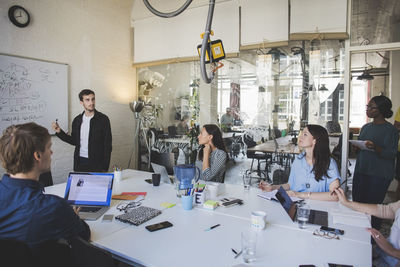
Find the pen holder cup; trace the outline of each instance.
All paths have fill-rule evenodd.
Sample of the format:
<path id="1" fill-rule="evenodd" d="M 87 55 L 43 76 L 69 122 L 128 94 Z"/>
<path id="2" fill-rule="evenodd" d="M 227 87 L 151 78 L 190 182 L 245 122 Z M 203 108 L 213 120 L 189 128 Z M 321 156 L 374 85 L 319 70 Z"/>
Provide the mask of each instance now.
<path id="1" fill-rule="evenodd" d="M 183 209 L 186 210 L 191 210 L 193 206 L 193 195 L 189 195 L 189 196 L 182 195 L 181 197 Z"/>
<path id="2" fill-rule="evenodd" d="M 122 171 L 114 171 L 114 182 L 119 183 L 122 179 Z"/>
<path id="3" fill-rule="evenodd" d="M 203 205 L 203 204 L 205 201 L 205 192 L 195 192 L 194 195 L 194 200 L 197 205 Z"/>

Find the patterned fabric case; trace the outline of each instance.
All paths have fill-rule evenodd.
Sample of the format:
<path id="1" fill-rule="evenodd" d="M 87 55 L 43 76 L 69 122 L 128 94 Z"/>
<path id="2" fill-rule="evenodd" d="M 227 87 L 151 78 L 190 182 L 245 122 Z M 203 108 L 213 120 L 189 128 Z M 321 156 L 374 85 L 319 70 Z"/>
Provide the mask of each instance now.
<path id="1" fill-rule="evenodd" d="M 161 214 L 161 210 L 143 206 L 139 206 L 141 207 L 136 208 L 129 212 L 119 215 L 115 217 L 116 219 L 126 223 L 129 223 L 134 225 L 137 226 Z"/>

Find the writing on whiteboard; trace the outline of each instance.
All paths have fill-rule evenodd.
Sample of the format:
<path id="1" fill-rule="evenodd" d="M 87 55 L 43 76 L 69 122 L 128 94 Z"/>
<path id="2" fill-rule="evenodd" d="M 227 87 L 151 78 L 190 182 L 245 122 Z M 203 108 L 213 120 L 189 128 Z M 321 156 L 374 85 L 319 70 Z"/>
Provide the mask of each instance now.
<path id="1" fill-rule="evenodd" d="M 20 124 L 30 122 L 34 122 L 47 128 L 52 133 L 51 126 L 51 122 L 58 118 L 61 128 L 67 128 L 68 120 L 68 66 L 64 64 L 49 62 L 38 60 L 0 54 L 0 133 L 9 126 L 13 124 Z"/>
<path id="2" fill-rule="evenodd" d="M 41 92 L 31 85 L 34 83 L 41 83 L 45 82 L 52 83 L 50 70 L 44 69 L 39 69 L 40 77 L 39 81 L 35 81 L 30 75 L 30 71 L 25 67 L 14 64 L 10 64 L 5 68 L 0 70 L 0 120 L 3 122 L 10 122 L 10 125 L 35 121 L 44 117 L 45 112 L 47 112 L 46 104 L 41 97 Z"/>

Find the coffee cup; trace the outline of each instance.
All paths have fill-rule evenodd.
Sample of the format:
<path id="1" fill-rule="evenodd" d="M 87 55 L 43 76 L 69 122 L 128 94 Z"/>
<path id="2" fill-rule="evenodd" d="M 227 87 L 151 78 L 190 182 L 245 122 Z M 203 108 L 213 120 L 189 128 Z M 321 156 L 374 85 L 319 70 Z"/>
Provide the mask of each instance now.
<path id="1" fill-rule="evenodd" d="M 256 230 L 262 230 L 265 228 L 266 224 L 266 213 L 262 211 L 253 211 L 251 214 L 251 227 Z"/>
<path id="2" fill-rule="evenodd" d="M 159 186 L 160 182 L 161 175 L 157 173 L 153 173 L 152 176 L 152 180 L 153 186 Z"/>

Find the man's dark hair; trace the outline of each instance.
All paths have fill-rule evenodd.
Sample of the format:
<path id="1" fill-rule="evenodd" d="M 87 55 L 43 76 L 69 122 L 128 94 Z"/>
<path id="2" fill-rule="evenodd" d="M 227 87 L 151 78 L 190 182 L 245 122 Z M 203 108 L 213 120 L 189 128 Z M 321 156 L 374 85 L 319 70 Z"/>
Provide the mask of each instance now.
<path id="1" fill-rule="evenodd" d="M 26 173 L 32 170 L 34 162 L 34 152 L 40 151 L 45 152 L 46 144 L 50 141 L 50 136 L 47 129 L 35 123 L 27 123 L 25 124 L 13 125 L 8 127 L 0 138 L 0 159 L 4 168 L 5 168 L 7 172 L 11 174 L 22 173 Z"/>
<path id="2" fill-rule="evenodd" d="M 94 91 L 93 91 L 89 89 L 84 89 L 79 93 L 79 97 L 80 101 L 83 101 L 83 96 L 92 94 L 95 95 Z"/>

